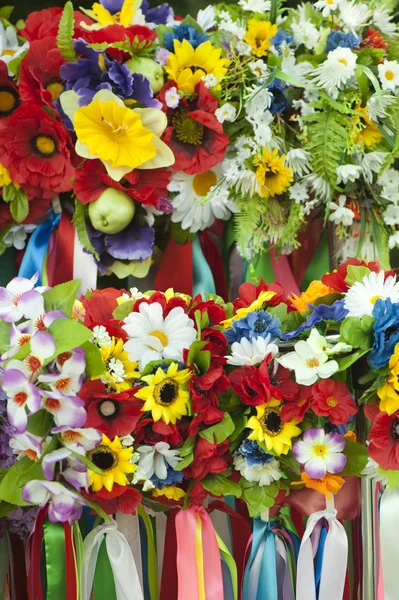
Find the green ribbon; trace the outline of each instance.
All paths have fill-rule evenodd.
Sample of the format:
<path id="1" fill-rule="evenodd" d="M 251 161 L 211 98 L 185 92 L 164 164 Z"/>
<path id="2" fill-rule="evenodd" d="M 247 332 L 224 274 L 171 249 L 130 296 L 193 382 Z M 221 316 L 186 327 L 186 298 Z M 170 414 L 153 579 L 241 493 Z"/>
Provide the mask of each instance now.
<path id="1" fill-rule="evenodd" d="M 82 570 L 84 551 L 84 547 L 82 534 L 79 526 L 79 522 L 76 521 L 73 526 L 73 535 L 76 557 L 77 583 L 79 598 L 82 598 Z"/>
<path id="2" fill-rule="evenodd" d="M 154 533 L 152 523 L 149 516 L 145 511 L 141 504 L 138 508 L 138 515 L 141 517 L 145 527 L 147 538 L 147 547 L 148 555 L 147 559 L 148 571 L 148 583 L 151 600 L 158 600 L 160 595 L 158 578 L 157 561 L 156 548 L 154 540 Z"/>
<path id="3" fill-rule="evenodd" d="M 66 567 L 65 538 L 64 527 L 59 523 L 53 523 L 46 519 L 43 527 L 44 533 L 43 539 L 44 543 L 46 579 L 46 600 L 65 600 L 66 594 Z"/>
<path id="4" fill-rule="evenodd" d="M 0 600 L 3 600 L 4 594 L 4 586 L 7 578 L 9 567 L 9 562 L 10 558 L 9 553 L 9 541 L 7 531 L 4 535 L 0 540 Z"/>
<path id="5" fill-rule="evenodd" d="M 267 253 L 255 258 L 248 262 L 248 267 L 247 265 L 245 280 L 250 283 L 259 284 L 260 278 L 261 278 L 267 283 L 271 283 L 275 281 L 274 271 L 273 268 L 270 254 L 268 251 Z"/>
<path id="6" fill-rule="evenodd" d="M 101 544 L 97 560 L 95 571 L 93 586 L 92 600 L 117 600 L 113 571 L 108 556 L 106 546 L 106 539 L 104 538 Z"/>
<path id="7" fill-rule="evenodd" d="M 301 290 L 306 290 L 307 288 L 313 280 L 319 280 L 322 276 L 330 271 L 330 250 L 329 245 L 328 232 L 324 231 L 317 249 L 311 260 L 301 284 Z"/>
<path id="8" fill-rule="evenodd" d="M 225 227 L 223 237 L 222 252 L 222 256 L 226 277 L 227 285 L 230 290 L 230 261 L 231 255 L 235 242 L 235 238 L 234 223 L 233 219 L 230 219 Z"/>
<path id="9" fill-rule="evenodd" d="M 219 535 L 215 532 L 219 548 L 221 555 L 227 566 L 230 572 L 231 579 L 233 591 L 234 600 L 237 600 L 238 596 L 238 579 L 236 562 L 235 561 L 227 547 Z"/>
<path id="10" fill-rule="evenodd" d="M 193 295 L 201 294 L 205 299 L 205 293 L 215 294 L 216 290 L 212 272 L 206 259 L 202 251 L 199 237 L 196 235 L 192 243 L 193 278 Z"/>

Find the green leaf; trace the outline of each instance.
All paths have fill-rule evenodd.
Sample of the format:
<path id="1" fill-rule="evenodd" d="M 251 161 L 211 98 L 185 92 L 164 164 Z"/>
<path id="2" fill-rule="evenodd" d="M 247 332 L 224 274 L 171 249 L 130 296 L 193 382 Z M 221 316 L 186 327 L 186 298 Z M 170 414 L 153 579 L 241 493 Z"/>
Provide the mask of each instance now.
<path id="1" fill-rule="evenodd" d="M 190 230 L 183 230 L 180 223 L 171 223 L 171 234 L 172 238 L 177 244 L 182 245 L 187 242 L 193 240 L 196 234 L 194 233 L 190 233 Z"/>
<path id="2" fill-rule="evenodd" d="M 9 347 L 10 343 L 10 339 L 11 323 L 7 323 L 3 321 L 0 320 L 0 354 L 3 354 Z"/>
<path id="3" fill-rule="evenodd" d="M 387 480 L 387 484 L 390 489 L 396 489 L 399 485 L 399 470 L 385 470 L 378 466 L 377 470 L 380 475 L 384 476 Z"/>
<path id="4" fill-rule="evenodd" d="M 228 413 L 225 413 L 223 419 L 218 423 L 208 428 L 203 430 L 199 432 L 200 437 L 205 439 L 212 444 L 216 441 L 217 445 L 223 442 L 228 438 L 230 434 L 234 432 L 235 426 L 233 421 Z"/>
<path id="5" fill-rule="evenodd" d="M 88 378 L 92 379 L 93 378 L 98 377 L 104 373 L 105 369 L 105 365 L 102 359 L 101 353 L 99 348 L 94 344 L 90 342 L 86 342 L 81 346 L 86 354 L 86 371 Z"/>
<path id="6" fill-rule="evenodd" d="M 142 496 L 142 503 L 143 505 L 148 507 L 152 510 L 157 513 L 161 513 L 161 512 L 165 513 L 169 511 L 170 507 L 163 504 L 145 496 Z"/>
<path id="7" fill-rule="evenodd" d="M 178 463 L 174 468 L 175 471 L 181 471 L 192 463 L 194 459 L 194 455 L 192 451 L 184 457 L 183 460 Z"/>
<path id="8" fill-rule="evenodd" d="M 371 271 L 366 266 L 361 266 L 349 265 L 347 268 L 347 274 L 345 278 L 345 283 L 347 283 L 350 287 L 354 285 L 354 283 L 358 282 L 362 282 L 365 276 L 369 275 Z"/>
<path id="9" fill-rule="evenodd" d="M 340 474 L 340 476 L 348 476 L 355 475 L 359 476 L 360 474 L 366 466 L 368 461 L 368 451 L 366 447 L 359 443 L 353 441 L 349 439 L 346 439 L 345 447 L 344 452 L 347 458 L 347 462 L 344 469 Z"/>
<path id="10" fill-rule="evenodd" d="M 231 495 L 240 498 L 242 494 L 242 490 L 240 485 L 228 479 L 226 475 L 209 475 L 201 481 L 203 486 L 207 491 L 216 496 L 224 496 Z"/>
<path id="11" fill-rule="evenodd" d="M 56 351 L 53 358 L 61 353 L 69 351 L 80 346 L 91 339 L 92 335 L 92 331 L 87 328 L 83 325 L 75 321 L 68 319 L 57 319 L 49 326 L 48 331 L 52 335 L 56 345 Z"/>
<path id="12" fill-rule="evenodd" d="M 113 314 L 114 319 L 116 319 L 122 321 L 132 312 L 134 304 L 135 304 L 135 300 L 132 299 L 122 303 L 114 309 Z"/>
<path id="13" fill-rule="evenodd" d="M 67 317 L 71 317 L 75 300 L 81 284 L 81 280 L 74 280 L 56 286 L 43 293 L 44 303 L 46 312 L 54 310 L 58 310 L 64 313 Z"/>
<path id="14" fill-rule="evenodd" d="M 209 369 L 211 356 L 209 351 L 205 351 L 202 349 L 206 346 L 206 342 L 201 341 L 197 341 L 192 343 L 189 350 L 187 361 L 187 365 L 192 365 L 193 363 L 202 374 L 207 373 Z M 196 315 L 200 312 L 196 311 Z"/>
<path id="15" fill-rule="evenodd" d="M 15 509 L 15 505 L 12 504 L 7 502 L 0 502 L 0 518 L 2 518 L 6 516 L 10 513 Z"/>
<path id="16" fill-rule="evenodd" d="M 0 19 L 4 19 L 9 20 L 10 17 L 14 9 L 14 7 L 9 5 L 8 6 L 4 6 L 0 8 Z"/>
<path id="17" fill-rule="evenodd" d="M 374 317 L 366 315 L 360 318 L 356 317 L 347 317 L 342 323 L 340 331 L 340 340 L 350 345 L 355 348 L 359 348 L 363 350 L 370 349 L 373 343 L 373 325 L 375 321 Z"/>
<path id="18" fill-rule="evenodd" d="M 39 411 L 28 417 L 28 422 L 27 429 L 30 434 L 36 435 L 43 438 L 47 435 L 50 430 L 53 423 L 53 419 L 50 413 L 43 409 L 39 410 Z"/>
<path id="19" fill-rule="evenodd" d="M 72 222 L 76 230 L 79 241 L 84 248 L 95 257 L 97 261 L 101 260 L 97 252 L 91 243 L 86 229 L 85 210 L 84 206 L 77 198 L 75 201 L 75 211 L 73 217 Z"/>
<path id="20" fill-rule="evenodd" d="M 343 358 L 337 359 L 336 360 L 339 366 L 339 372 L 345 371 L 349 369 L 349 367 L 350 367 L 362 357 L 369 352 L 369 348 L 364 350 L 360 349 L 355 352 Z"/>
<path id="21" fill-rule="evenodd" d="M 180 456 L 183 458 L 187 456 L 191 453 L 193 452 L 196 442 L 196 437 L 187 437 L 185 441 L 180 449 Z"/>
<path id="22" fill-rule="evenodd" d="M 75 61 L 77 57 L 74 48 L 73 40 L 74 32 L 74 10 L 72 2 L 68 1 L 64 7 L 59 24 L 57 36 L 57 46 L 62 56 L 67 62 L 71 62 Z"/>
<path id="23" fill-rule="evenodd" d="M 26 218 L 29 212 L 29 205 L 26 193 L 21 189 L 15 194 L 13 199 L 10 204 L 10 211 L 13 218 L 16 223 L 22 223 Z"/>
<path id="24" fill-rule="evenodd" d="M 26 50 L 11 60 L 8 64 L 8 68 L 10 72 L 14 75 L 15 79 L 18 79 L 19 76 L 20 66 L 23 59 L 26 55 L 28 51 L 29 50 Z"/>
<path id="25" fill-rule="evenodd" d="M 272 484 L 268 486 L 260 486 L 256 483 L 245 482 L 243 485 L 243 489 L 242 496 L 247 505 L 250 517 L 254 517 L 258 516 L 263 512 L 273 506 L 280 487 L 278 482 L 272 482 Z"/>

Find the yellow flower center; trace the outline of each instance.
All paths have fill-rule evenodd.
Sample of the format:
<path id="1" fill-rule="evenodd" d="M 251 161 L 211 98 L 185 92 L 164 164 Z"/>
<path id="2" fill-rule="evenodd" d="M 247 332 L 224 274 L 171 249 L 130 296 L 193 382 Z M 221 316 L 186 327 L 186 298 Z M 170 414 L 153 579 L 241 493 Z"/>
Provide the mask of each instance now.
<path id="1" fill-rule="evenodd" d="M 385 72 L 385 78 L 390 81 L 394 79 L 395 76 L 393 72 L 389 70 Z"/>
<path id="2" fill-rule="evenodd" d="M 16 106 L 17 101 L 17 97 L 14 91 L 9 88 L 0 89 L 0 115 L 5 116 L 11 113 Z"/>
<path id="3" fill-rule="evenodd" d="M 57 81 L 53 81 L 46 86 L 47 92 L 48 90 L 51 94 L 52 98 L 53 101 L 57 99 L 61 93 L 63 89 L 63 85 L 61 82 Z"/>
<path id="4" fill-rule="evenodd" d="M 211 188 L 215 186 L 217 182 L 217 176 L 215 172 L 211 170 L 209 170 L 202 173 L 198 174 L 194 176 L 193 181 L 193 188 L 196 195 L 205 197 L 209 192 Z"/>
<path id="5" fill-rule="evenodd" d="M 370 302 L 374 305 L 378 299 L 386 300 L 384 299 L 386 298 L 380 295 L 376 295 L 370 298 Z"/>
<path id="6" fill-rule="evenodd" d="M 333 408 L 337 406 L 338 404 L 337 400 L 332 396 L 331 396 L 326 399 L 326 402 L 328 406 Z"/>
<path id="7" fill-rule="evenodd" d="M 179 387 L 176 381 L 172 379 L 165 379 L 160 383 L 155 386 L 154 393 L 154 398 L 157 404 L 164 406 L 170 406 L 176 399 L 178 395 Z"/>
<path id="8" fill-rule="evenodd" d="M 115 467 L 118 463 L 118 458 L 115 452 L 113 452 L 109 446 L 101 445 L 96 448 L 88 453 L 88 458 L 100 469 L 104 471 L 110 470 Z"/>
<path id="9" fill-rule="evenodd" d="M 168 337 L 163 331 L 155 330 L 149 334 L 149 335 L 158 339 L 165 348 L 168 344 Z M 154 348 L 150 346 L 150 348 L 154 349 Z"/>
<path id="10" fill-rule="evenodd" d="M 204 126 L 187 115 L 187 111 L 181 110 L 176 113 L 172 119 L 172 123 L 175 128 L 176 135 L 179 141 L 190 144 L 196 145 L 200 145 L 203 140 Z"/>
<path id="11" fill-rule="evenodd" d="M 334 5 L 335 0 L 327 0 L 327 4 L 330 5 Z"/>
<path id="12" fill-rule="evenodd" d="M 321 445 L 315 445 L 314 448 L 314 453 L 318 456 L 324 457 L 327 453 L 327 446 L 323 444 L 319 444 Z"/>
<path id="13" fill-rule="evenodd" d="M 56 146 L 55 140 L 51 137 L 47 135 L 42 134 L 35 137 L 32 141 L 33 150 L 38 154 L 44 157 L 49 157 L 53 155 L 57 149 Z"/>
<path id="14" fill-rule="evenodd" d="M 272 151 L 264 149 L 261 154 L 256 156 L 253 162 L 256 169 L 256 177 L 261 187 L 261 195 L 264 197 L 272 197 L 284 193 L 293 180 L 292 171 L 284 163 L 285 155 L 279 157 L 277 149 Z"/>
<path id="15" fill-rule="evenodd" d="M 338 62 L 339 62 L 345 66 L 347 66 L 347 64 L 348 64 L 346 59 L 339 59 Z"/>
<path id="16" fill-rule="evenodd" d="M 279 435 L 279 434 L 283 428 L 283 423 L 280 417 L 280 408 L 271 408 L 266 410 L 263 419 L 261 423 L 262 430 L 268 435 L 273 437 Z"/>
<path id="17" fill-rule="evenodd" d="M 319 366 L 320 365 L 319 360 L 314 357 L 311 358 L 306 360 L 306 365 L 310 368 L 314 368 Z"/>
<path id="18" fill-rule="evenodd" d="M 1 56 L 14 56 L 16 54 L 16 50 L 9 49 L 6 49 L 2 52 Z"/>

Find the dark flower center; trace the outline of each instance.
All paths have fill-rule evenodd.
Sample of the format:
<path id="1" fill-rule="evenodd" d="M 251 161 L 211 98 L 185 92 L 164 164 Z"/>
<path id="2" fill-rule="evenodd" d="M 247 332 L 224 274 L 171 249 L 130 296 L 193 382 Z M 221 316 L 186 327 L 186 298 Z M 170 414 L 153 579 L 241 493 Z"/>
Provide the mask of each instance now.
<path id="1" fill-rule="evenodd" d="M 267 323 L 266 319 L 262 318 L 258 318 L 254 323 L 253 325 L 253 329 L 255 333 L 262 333 L 266 331 L 268 323 Z"/>
<path id="2" fill-rule="evenodd" d="M 108 470 L 114 467 L 117 463 L 117 458 L 115 454 L 109 447 L 101 445 L 88 454 L 89 459 L 93 462 L 95 466 L 102 470 Z"/>
<path id="3" fill-rule="evenodd" d="M 177 399 L 179 388 L 178 384 L 174 380 L 170 379 L 165 379 L 164 381 L 157 385 L 154 392 L 154 396 L 157 403 L 163 405 L 168 406 Z"/>
<path id="4" fill-rule="evenodd" d="M 399 440 L 399 419 L 397 419 L 393 422 L 392 427 L 392 436 L 394 440 Z"/>
<path id="5" fill-rule="evenodd" d="M 246 391 L 248 395 L 252 397 L 256 397 L 258 395 L 256 391 L 248 385 L 246 385 Z"/>
<path id="6" fill-rule="evenodd" d="M 51 157 L 56 153 L 57 149 L 56 140 L 52 137 L 46 134 L 41 134 L 34 137 L 31 141 L 31 146 L 33 151 L 40 156 L 47 158 Z"/>
<path id="7" fill-rule="evenodd" d="M 0 118 L 5 117 L 11 114 L 15 108 L 17 108 L 19 101 L 18 95 L 15 90 L 11 87 L 7 86 L 0 86 Z"/>
<path id="8" fill-rule="evenodd" d="M 388 341 L 392 335 L 393 336 L 396 333 L 398 329 L 397 326 L 394 325 L 389 327 L 384 331 L 384 337 L 385 341 Z"/>
<path id="9" fill-rule="evenodd" d="M 115 419 L 119 414 L 120 410 L 120 406 L 118 402 L 111 400 L 106 399 L 98 404 L 97 408 L 100 415 L 103 419 L 111 421 Z"/>
<path id="10" fill-rule="evenodd" d="M 172 119 L 172 123 L 175 129 L 176 135 L 179 141 L 189 144 L 196 145 L 202 144 L 204 131 L 204 126 L 187 115 L 187 111 L 181 110 L 176 113 Z"/>
<path id="11" fill-rule="evenodd" d="M 276 409 L 267 409 L 267 410 L 264 416 L 262 428 L 268 435 L 273 436 L 277 436 L 281 431 L 283 427 L 283 424 L 280 417 L 280 411 Z"/>

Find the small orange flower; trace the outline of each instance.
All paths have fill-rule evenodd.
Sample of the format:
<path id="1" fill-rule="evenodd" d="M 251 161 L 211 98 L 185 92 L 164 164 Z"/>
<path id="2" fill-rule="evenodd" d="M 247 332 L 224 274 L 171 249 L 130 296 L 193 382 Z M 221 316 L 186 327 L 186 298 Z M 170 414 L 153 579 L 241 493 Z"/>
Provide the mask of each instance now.
<path id="1" fill-rule="evenodd" d="M 314 479 L 309 476 L 305 471 L 301 471 L 301 482 L 293 482 L 292 485 L 300 485 L 304 484 L 307 488 L 315 490 L 325 495 L 329 499 L 331 498 L 331 494 L 336 494 L 342 487 L 345 481 L 342 477 L 328 473 L 323 477 L 319 479 Z"/>
<path id="2" fill-rule="evenodd" d="M 356 433 L 353 431 L 348 431 L 344 434 L 344 438 L 348 439 L 354 442 L 356 442 L 357 438 L 356 437 Z"/>
<path id="3" fill-rule="evenodd" d="M 308 304 L 314 304 L 316 300 L 320 298 L 337 292 L 328 286 L 324 285 L 321 281 L 316 280 L 311 282 L 311 283 L 305 292 L 302 292 L 300 296 L 296 296 L 294 293 L 289 299 L 291 303 L 296 309 L 300 313 L 307 311 L 309 311 Z"/>

